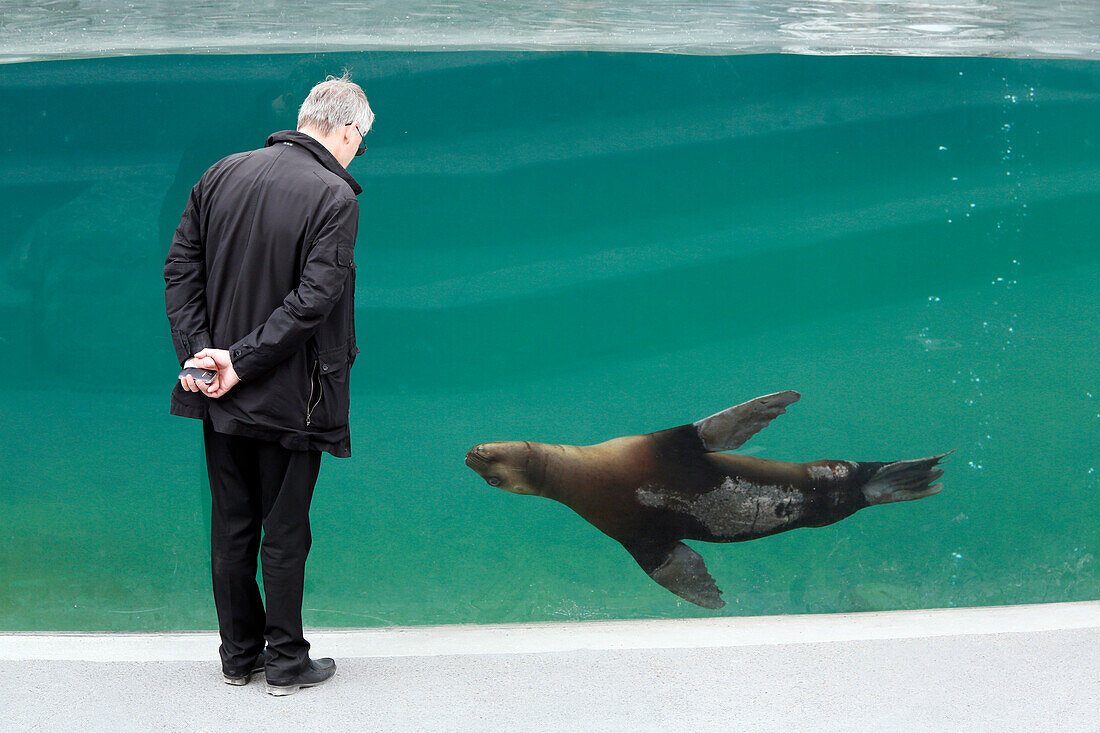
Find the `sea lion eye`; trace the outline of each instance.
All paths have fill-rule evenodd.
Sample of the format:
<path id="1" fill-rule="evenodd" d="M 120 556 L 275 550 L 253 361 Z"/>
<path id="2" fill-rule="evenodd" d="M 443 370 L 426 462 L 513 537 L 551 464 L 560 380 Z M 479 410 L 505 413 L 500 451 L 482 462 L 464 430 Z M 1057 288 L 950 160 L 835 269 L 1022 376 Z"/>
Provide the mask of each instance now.
<path id="1" fill-rule="evenodd" d="M 495 477 L 491 477 L 486 479 L 488 484 L 495 487 L 500 486 L 501 482 L 500 478 Z"/>

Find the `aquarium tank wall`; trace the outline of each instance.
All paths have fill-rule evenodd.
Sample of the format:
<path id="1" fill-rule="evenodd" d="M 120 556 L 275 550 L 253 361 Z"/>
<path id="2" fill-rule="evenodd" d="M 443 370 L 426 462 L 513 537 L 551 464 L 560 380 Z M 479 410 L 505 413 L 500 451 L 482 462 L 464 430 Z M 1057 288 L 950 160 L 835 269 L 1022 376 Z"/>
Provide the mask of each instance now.
<path id="1" fill-rule="evenodd" d="M 352 458 L 324 460 L 315 494 L 304 612 L 307 627 L 334 627 L 822 613 L 1100 599 L 1100 344 L 1100 45 L 1089 3 L 1007 3 L 908 10 L 825 2 L 732 8 L 714 3 L 564 3 L 550 12 L 533 3 L 478 3 L 476 8 L 344 3 L 308 14 L 274 3 L 251 14 L 230 3 L 128 5 L 106 1 L 32 7 L 0 2 L 0 344 L 4 352 L 0 565 L 0 631 L 150 631 L 215 628 L 209 576 L 209 504 L 200 423 L 167 415 L 177 368 L 164 309 L 163 259 L 191 187 L 210 164 L 295 126 L 297 108 L 312 84 L 346 69 L 365 90 L 378 118 L 350 172 L 362 185 L 355 312 L 360 353 L 352 372 Z M 581 445 L 688 424 L 757 395 L 796 389 L 803 398 L 737 451 L 767 459 L 883 461 L 947 453 L 943 492 L 928 499 L 869 508 L 839 523 L 736 544 L 692 543 L 725 593 L 726 607 L 707 611 L 651 583 L 622 548 L 562 504 L 491 488 L 462 462 L 468 448 L 491 439 Z"/>

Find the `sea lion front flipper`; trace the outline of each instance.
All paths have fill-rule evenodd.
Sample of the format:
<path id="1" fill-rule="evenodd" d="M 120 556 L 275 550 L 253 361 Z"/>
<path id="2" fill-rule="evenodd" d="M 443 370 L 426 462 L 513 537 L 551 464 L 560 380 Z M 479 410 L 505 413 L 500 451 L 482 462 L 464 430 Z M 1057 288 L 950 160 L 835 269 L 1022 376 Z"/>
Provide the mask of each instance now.
<path id="1" fill-rule="evenodd" d="M 682 542 L 676 542 L 658 549 L 652 546 L 625 546 L 646 573 L 657 583 L 682 598 L 702 607 L 710 609 L 720 609 L 726 604 L 721 598 L 721 592 L 712 576 L 708 572 L 702 557 L 692 549 Z"/>
<path id="2" fill-rule="evenodd" d="M 739 447 L 776 417 L 784 413 L 786 407 L 800 399 L 800 394 L 793 391 L 786 391 L 758 397 L 693 423 L 706 452 L 714 452 L 732 450 Z"/>

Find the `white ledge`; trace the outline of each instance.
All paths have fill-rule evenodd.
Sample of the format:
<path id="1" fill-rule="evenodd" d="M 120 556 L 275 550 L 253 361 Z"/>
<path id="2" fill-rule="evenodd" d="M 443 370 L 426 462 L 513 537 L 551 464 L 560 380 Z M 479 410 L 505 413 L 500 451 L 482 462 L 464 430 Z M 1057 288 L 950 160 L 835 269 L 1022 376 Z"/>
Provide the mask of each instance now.
<path id="1" fill-rule="evenodd" d="M 841 614 L 516 624 L 391 627 L 364 629 L 313 629 L 306 632 L 317 656 L 354 657 L 423 657 L 459 655 L 522 654 L 592 650 L 720 648 L 1013 633 L 1034 633 L 1075 629 L 1100 628 L 1100 601 L 1070 603 Z M 19 632 L 0 634 L 0 661 L 49 660 L 108 662 L 205 661 L 215 658 L 219 639 L 215 632 L 125 633 L 43 633 Z"/>

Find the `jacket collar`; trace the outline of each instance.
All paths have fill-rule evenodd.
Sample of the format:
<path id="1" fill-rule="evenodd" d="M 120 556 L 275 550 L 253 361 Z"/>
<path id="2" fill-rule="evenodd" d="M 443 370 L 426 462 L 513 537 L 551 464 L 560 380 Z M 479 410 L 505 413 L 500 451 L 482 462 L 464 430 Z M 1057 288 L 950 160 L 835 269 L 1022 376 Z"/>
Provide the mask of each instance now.
<path id="1" fill-rule="evenodd" d="M 340 163 L 336 159 L 327 148 L 318 141 L 307 134 L 291 130 L 285 130 L 271 134 L 266 141 L 265 147 L 281 142 L 288 142 L 298 145 L 307 150 L 327 169 L 346 181 L 356 196 L 362 192 L 362 188 Z"/>

